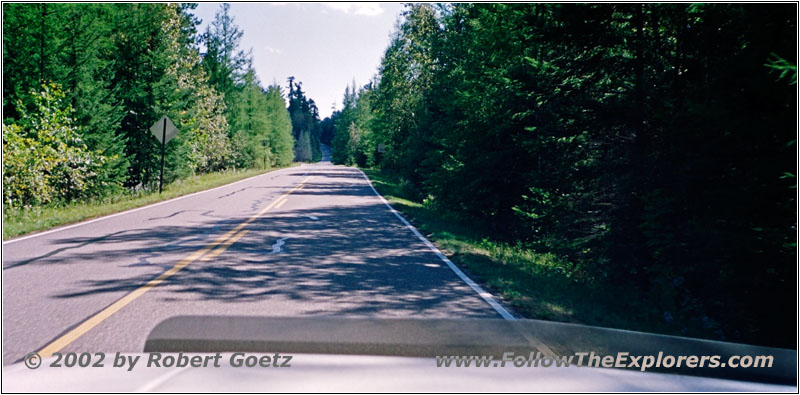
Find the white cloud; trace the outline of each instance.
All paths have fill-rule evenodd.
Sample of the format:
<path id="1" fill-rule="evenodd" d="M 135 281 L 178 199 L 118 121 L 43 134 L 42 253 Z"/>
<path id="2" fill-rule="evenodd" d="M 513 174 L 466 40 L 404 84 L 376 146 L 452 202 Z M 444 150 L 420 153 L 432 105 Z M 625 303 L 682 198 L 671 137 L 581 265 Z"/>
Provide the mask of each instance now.
<path id="1" fill-rule="evenodd" d="M 351 13 L 356 15 L 373 16 L 379 15 L 384 11 L 380 3 L 352 2 L 338 2 L 334 3 L 324 3 L 325 6 L 331 9 L 349 14 Z"/>
<path id="2" fill-rule="evenodd" d="M 269 46 L 266 46 L 262 48 L 267 52 L 273 54 L 282 54 L 283 50 L 278 48 L 274 48 Z"/>

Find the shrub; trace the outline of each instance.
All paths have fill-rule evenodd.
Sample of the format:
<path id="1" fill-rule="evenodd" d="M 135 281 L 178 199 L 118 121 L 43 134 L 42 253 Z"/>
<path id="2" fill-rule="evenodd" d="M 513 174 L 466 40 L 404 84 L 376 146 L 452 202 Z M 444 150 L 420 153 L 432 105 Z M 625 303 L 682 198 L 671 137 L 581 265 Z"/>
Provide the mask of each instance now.
<path id="1" fill-rule="evenodd" d="M 19 103 L 18 110 L 21 116 L 17 123 L 8 125 L 3 124 L 3 192 L 6 205 L 14 207 L 73 200 L 87 195 L 96 179 L 97 171 L 107 159 L 100 154 L 90 151 L 85 145 L 73 123 L 71 106 L 64 104 L 64 95 L 59 86 L 52 84 L 43 84 L 41 92 L 31 92 L 31 110 Z"/>

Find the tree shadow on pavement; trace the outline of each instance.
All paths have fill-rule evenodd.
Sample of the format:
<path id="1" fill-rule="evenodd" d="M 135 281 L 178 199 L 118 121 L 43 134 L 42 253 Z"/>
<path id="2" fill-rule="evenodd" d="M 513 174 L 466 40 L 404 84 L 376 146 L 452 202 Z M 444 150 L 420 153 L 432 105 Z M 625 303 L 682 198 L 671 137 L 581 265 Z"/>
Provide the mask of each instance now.
<path id="1" fill-rule="evenodd" d="M 269 212 L 246 226 L 248 233 L 211 261 L 197 259 L 149 292 L 162 300 L 171 302 L 206 300 L 222 301 L 228 308 L 224 313 L 235 313 L 239 305 L 248 310 L 255 303 L 293 303 L 304 307 L 301 314 L 328 315 L 497 317 L 496 313 L 420 240 L 392 214 L 375 195 L 359 173 L 349 170 L 336 173 L 329 171 L 292 193 L 292 197 L 313 196 L 314 206 Z M 105 245 L 102 253 L 63 250 L 58 257 L 40 257 L 35 264 L 56 264 L 73 261 L 107 264 L 123 257 L 169 255 L 182 257 L 194 252 L 242 222 L 244 217 L 180 226 L 166 226 L 132 230 L 90 240 L 69 239 L 69 243 L 80 245 L 89 241 Z M 55 298 L 77 298 L 93 294 L 131 291 L 143 285 L 177 262 L 173 260 L 156 271 L 122 278 L 78 281 L 70 292 L 57 294 Z M 354 180 L 350 183 L 340 180 L 325 184 L 324 179 L 335 175 Z M 274 253 L 273 245 L 281 238 L 285 241 L 279 253 Z M 125 248 L 114 249 L 115 244 Z"/>

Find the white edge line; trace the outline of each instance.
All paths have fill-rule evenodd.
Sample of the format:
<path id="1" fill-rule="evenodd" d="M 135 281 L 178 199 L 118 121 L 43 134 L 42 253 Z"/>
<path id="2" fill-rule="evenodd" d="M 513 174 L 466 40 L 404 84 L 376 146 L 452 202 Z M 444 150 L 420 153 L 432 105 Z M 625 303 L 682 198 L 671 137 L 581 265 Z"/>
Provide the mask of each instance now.
<path id="1" fill-rule="evenodd" d="M 69 225 L 8 240 L 2 243 L 3 246 L 17 242 L 57 232 L 66 230 L 104 220 L 150 208 L 162 205 L 203 193 L 209 192 L 234 185 L 276 172 L 293 169 L 301 166 L 294 166 L 283 169 L 280 169 L 264 173 L 210 189 L 198 191 L 193 193 L 176 197 L 168 200 L 162 201 L 116 213 Z"/>
<path id="2" fill-rule="evenodd" d="M 512 314 L 496 301 L 494 297 L 466 275 L 454 264 L 432 243 L 425 237 L 396 210 L 390 204 L 374 187 L 368 176 L 360 169 L 356 168 L 363 176 L 367 181 L 370 187 L 373 191 L 397 218 L 409 229 L 431 250 L 443 261 L 447 264 L 450 269 L 468 285 L 501 316 L 505 319 L 513 321 L 517 319 Z"/>

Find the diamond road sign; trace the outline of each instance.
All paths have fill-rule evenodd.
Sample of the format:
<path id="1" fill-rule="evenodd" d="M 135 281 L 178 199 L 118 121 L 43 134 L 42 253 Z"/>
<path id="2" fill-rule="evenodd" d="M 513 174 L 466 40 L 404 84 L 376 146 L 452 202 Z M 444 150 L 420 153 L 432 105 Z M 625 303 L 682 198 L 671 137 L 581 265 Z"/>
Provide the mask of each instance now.
<path id="1" fill-rule="evenodd" d="M 169 141 L 177 135 L 179 131 L 173 123 L 167 116 L 164 116 L 156 122 L 153 126 L 151 126 L 150 130 L 160 143 L 164 144 Z M 165 137 L 163 142 L 162 137 Z"/>

